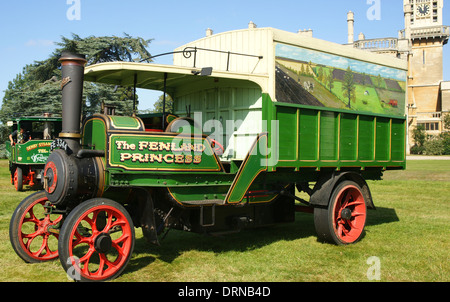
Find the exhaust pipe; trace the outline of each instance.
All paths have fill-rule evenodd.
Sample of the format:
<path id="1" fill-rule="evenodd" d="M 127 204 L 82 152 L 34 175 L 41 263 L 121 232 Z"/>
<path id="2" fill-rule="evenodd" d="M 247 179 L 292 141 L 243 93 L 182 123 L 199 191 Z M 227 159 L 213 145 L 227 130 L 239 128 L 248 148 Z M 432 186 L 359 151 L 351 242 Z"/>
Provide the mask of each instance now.
<path id="1" fill-rule="evenodd" d="M 63 53 L 60 59 L 62 66 L 62 80 L 61 84 L 62 96 L 62 130 L 59 136 L 60 140 L 64 142 L 63 148 L 54 150 L 49 156 L 45 167 L 43 180 L 47 198 L 54 205 L 60 209 L 72 208 L 83 200 L 91 198 L 97 195 L 98 188 L 101 187 L 100 178 L 102 174 L 101 168 L 96 160 L 93 156 L 99 156 L 102 150 L 84 150 L 85 152 L 94 151 L 83 157 L 83 151 L 80 144 L 81 136 L 81 117 L 84 71 L 84 67 L 87 62 L 84 55 L 68 53 Z M 76 156 L 80 153 L 80 157 Z"/>
<path id="2" fill-rule="evenodd" d="M 61 57 L 59 60 L 62 66 L 62 80 L 61 84 L 62 96 L 62 131 L 58 136 L 66 141 L 72 153 L 77 153 L 80 148 L 81 129 L 80 131 L 81 119 L 82 96 L 83 92 L 84 70 L 85 65 L 87 62 L 85 56 L 80 54 L 75 54 L 67 52 L 63 52 Z"/>

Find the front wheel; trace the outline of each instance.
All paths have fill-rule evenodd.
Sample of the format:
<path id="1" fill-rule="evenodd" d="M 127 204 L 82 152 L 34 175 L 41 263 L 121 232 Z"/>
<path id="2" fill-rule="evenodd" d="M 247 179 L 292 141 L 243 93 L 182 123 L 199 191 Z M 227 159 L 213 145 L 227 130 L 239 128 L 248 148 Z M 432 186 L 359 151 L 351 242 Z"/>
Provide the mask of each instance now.
<path id="1" fill-rule="evenodd" d="M 58 244 L 59 256 L 62 265 L 70 277 L 77 281 L 104 281 L 116 278 L 122 273 L 131 257 L 134 248 L 135 238 L 134 228 L 131 217 L 128 213 L 121 205 L 114 201 L 102 198 L 96 198 L 83 202 L 70 212 L 62 227 Z"/>
<path id="2" fill-rule="evenodd" d="M 361 188 L 355 182 L 346 180 L 338 184 L 333 191 L 329 203 L 328 208 L 314 208 L 314 219 L 316 231 L 318 236 L 321 240 L 340 245 L 345 245 L 358 242 L 363 237 L 363 231 L 365 226 L 367 209 L 363 194 Z"/>
<path id="3" fill-rule="evenodd" d="M 9 233 L 11 245 L 18 256 L 28 263 L 34 263 L 52 260 L 58 257 L 58 249 L 59 226 L 64 216 L 57 214 L 51 214 L 53 207 L 49 203 L 44 190 L 33 194 L 25 198 L 18 206 L 14 212 L 11 219 Z"/>

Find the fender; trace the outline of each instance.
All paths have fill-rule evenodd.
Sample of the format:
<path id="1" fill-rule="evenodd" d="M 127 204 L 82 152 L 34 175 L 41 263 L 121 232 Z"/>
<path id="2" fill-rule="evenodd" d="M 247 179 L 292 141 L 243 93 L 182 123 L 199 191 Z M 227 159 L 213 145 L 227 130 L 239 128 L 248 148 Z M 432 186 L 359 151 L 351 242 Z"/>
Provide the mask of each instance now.
<path id="1" fill-rule="evenodd" d="M 333 190 L 337 184 L 344 180 L 351 180 L 357 183 L 360 187 L 366 203 L 367 208 L 372 209 L 376 209 L 374 205 L 371 193 L 369 188 L 365 180 L 361 174 L 354 172 L 344 172 L 338 173 L 334 172 L 330 174 L 322 175 L 317 182 L 314 187 L 310 199 L 310 204 L 315 207 L 328 207 L 328 206 Z"/>

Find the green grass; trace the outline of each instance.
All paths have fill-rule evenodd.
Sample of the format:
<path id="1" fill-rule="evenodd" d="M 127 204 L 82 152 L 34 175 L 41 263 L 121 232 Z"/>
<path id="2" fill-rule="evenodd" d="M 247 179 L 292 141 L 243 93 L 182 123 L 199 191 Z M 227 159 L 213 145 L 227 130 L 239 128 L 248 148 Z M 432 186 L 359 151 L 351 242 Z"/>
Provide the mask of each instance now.
<path id="1" fill-rule="evenodd" d="M 133 256 L 123 275 L 114 281 L 120 282 L 135 281 L 212 281 L 235 281 L 312 282 L 345 281 L 366 282 L 369 265 L 366 260 L 373 255 L 380 259 L 380 279 L 386 282 L 421 281 L 450 282 L 450 161 L 409 161 L 405 171 L 386 171 L 383 181 L 369 181 L 377 210 L 369 212 L 365 237 L 357 244 L 343 247 L 317 242 L 312 214 L 297 213 L 295 223 L 247 231 L 220 237 L 213 237 L 172 230 L 159 248 L 148 245 L 143 238 L 140 229 L 136 229 L 137 239 Z M 14 252 L 9 242 L 8 230 L 10 217 L 18 203 L 33 191 L 16 193 L 10 183 L 7 161 L 0 161 L 0 189 L 2 200 L 0 207 L 0 281 L 68 281 L 59 261 L 35 264 L 25 264 Z"/>

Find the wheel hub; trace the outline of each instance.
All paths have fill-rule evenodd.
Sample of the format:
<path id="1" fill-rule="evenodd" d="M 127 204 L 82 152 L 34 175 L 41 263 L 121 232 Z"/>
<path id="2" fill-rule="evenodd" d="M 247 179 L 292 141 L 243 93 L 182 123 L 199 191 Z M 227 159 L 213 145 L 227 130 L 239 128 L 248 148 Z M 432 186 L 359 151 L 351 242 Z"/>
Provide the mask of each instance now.
<path id="1" fill-rule="evenodd" d="M 346 220 L 350 220 L 352 216 L 352 213 L 350 209 L 346 208 L 342 210 L 341 213 L 341 217 Z"/>
<path id="2" fill-rule="evenodd" d="M 102 233 L 96 237 L 94 244 L 95 250 L 100 253 L 106 253 L 111 249 L 112 245 L 112 240 L 109 234 L 105 233 Z"/>

